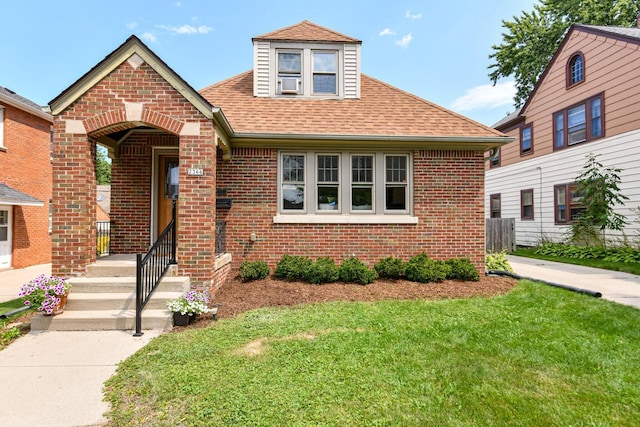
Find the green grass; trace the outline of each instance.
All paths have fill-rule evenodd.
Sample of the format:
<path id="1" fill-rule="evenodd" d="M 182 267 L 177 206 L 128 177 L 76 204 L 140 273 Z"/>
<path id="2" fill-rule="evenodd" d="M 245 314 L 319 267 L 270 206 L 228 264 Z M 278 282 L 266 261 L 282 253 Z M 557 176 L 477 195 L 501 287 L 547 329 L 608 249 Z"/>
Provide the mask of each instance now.
<path id="1" fill-rule="evenodd" d="M 0 350 L 4 349 L 8 345 L 24 333 L 20 327 L 16 326 L 8 327 L 17 318 L 26 312 L 22 312 L 5 319 L 0 319 Z M 23 302 L 20 298 L 0 303 L 0 314 L 4 314 L 18 308 L 25 307 Z"/>
<path id="2" fill-rule="evenodd" d="M 521 281 L 511 293 L 496 298 L 435 301 L 391 301 L 371 303 L 344 302 L 309 305 L 294 309 L 259 309 L 233 319 L 218 321 L 210 327 L 163 335 L 120 365 L 117 374 L 106 383 L 106 397 L 113 407 L 109 415 L 112 425 L 163 425 L 340 426 L 495 426 L 636 425 L 640 417 L 640 310 L 528 281 Z"/>
<path id="3" fill-rule="evenodd" d="M 582 259 L 563 257 L 549 256 L 535 253 L 535 249 L 529 248 L 519 248 L 515 251 L 509 254 L 512 255 L 538 259 L 585 266 L 623 272 L 640 275 L 640 263 L 627 263 L 606 261 L 594 259 Z"/>

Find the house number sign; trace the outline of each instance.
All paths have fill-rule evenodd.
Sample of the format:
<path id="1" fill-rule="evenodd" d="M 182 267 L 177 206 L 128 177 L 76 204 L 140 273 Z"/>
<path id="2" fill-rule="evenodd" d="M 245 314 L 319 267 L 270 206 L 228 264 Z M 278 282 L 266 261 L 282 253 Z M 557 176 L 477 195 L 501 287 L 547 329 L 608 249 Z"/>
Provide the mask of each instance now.
<path id="1" fill-rule="evenodd" d="M 204 176 L 203 169 L 197 168 L 189 168 L 188 171 L 188 176 Z"/>

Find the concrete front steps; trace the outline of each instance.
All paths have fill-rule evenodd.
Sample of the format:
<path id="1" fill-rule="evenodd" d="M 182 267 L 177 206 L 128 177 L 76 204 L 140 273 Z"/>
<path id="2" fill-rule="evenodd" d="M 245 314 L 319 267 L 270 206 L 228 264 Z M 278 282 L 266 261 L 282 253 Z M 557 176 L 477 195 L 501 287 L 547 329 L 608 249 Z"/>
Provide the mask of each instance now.
<path id="1" fill-rule="evenodd" d="M 87 267 L 87 277 L 68 279 L 72 287 L 64 312 L 55 316 L 39 315 L 31 319 L 31 331 L 54 330 L 135 330 L 135 260 L 101 260 Z M 167 301 L 177 298 L 190 289 L 190 279 L 186 277 L 176 277 L 176 266 L 171 266 L 154 292 L 142 313 L 142 330 L 166 330 L 173 326 L 172 314 L 166 307 Z"/>

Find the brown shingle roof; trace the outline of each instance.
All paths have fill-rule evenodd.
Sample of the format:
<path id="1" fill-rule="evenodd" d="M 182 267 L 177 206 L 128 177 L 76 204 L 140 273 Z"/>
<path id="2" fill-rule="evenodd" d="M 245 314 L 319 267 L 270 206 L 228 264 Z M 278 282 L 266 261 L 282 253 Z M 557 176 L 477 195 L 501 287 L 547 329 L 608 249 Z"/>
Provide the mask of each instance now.
<path id="1" fill-rule="evenodd" d="M 494 137 L 505 135 L 493 129 L 366 75 L 361 74 L 361 99 L 330 100 L 257 97 L 253 97 L 253 71 L 249 71 L 200 90 L 201 95 L 212 104 L 222 108 L 235 133 L 257 134 L 262 133 L 304 135 L 384 136 L 447 137 Z"/>
<path id="2" fill-rule="evenodd" d="M 258 36 L 254 37 L 253 40 L 284 40 L 289 41 L 293 40 L 300 41 L 334 42 L 361 43 L 359 40 L 318 25 L 307 20 L 305 20 L 297 24 Z"/>

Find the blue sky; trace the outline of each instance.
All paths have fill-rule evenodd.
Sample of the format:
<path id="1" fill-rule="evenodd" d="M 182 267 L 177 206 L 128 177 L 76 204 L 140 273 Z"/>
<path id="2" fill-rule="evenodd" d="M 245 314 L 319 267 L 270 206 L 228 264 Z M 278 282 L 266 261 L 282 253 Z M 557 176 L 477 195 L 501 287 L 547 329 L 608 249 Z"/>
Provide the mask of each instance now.
<path id="1" fill-rule="evenodd" d="M 320 2 L 280 0 L 263 1 L 235 0 L 148 0 L 70 1 L 13 0 L 3 2 L 0 30 L 0 84 L 37 103 L 45 105 L 78 79 L 133 34 L 139 37 L 175 71 L 197 90 L 252 68 L 253 53 L 251 38 L 307 19 L 318 24 L 362 40 L 362 72 L 488 125 L 492 125 L 513 110 L 513 82 L 505 79 L 492 86 L 487 74 L 492 45 L 501 43 L 502 19 L 511 20 L 523 10 L 531 10 L 536 0 L 463 0 L 453 1 L 431 0 L 327 0 Z"/>

